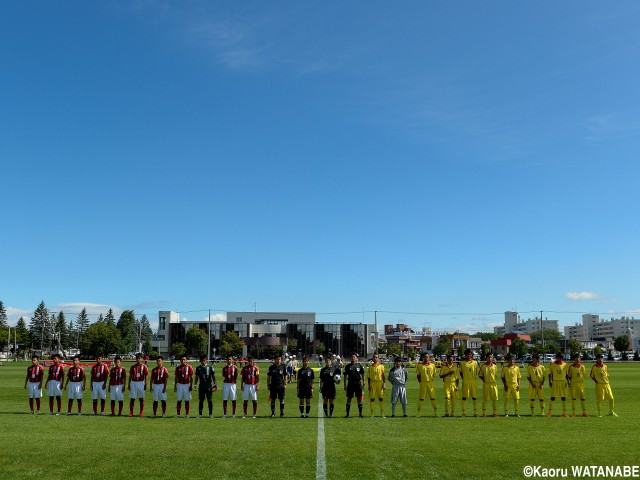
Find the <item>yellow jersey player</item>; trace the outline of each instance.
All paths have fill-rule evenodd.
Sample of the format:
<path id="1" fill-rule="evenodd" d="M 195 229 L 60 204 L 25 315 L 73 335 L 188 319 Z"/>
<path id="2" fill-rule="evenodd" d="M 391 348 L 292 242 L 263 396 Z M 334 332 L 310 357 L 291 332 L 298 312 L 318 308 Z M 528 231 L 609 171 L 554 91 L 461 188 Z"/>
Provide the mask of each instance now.
<path id="1" fill-rule="evenodd" d="M 479 376 L 483 383 L 483 400 L 482 405 L 483 417 L 486 417 L 486 409 L 488 400 L 492 399 L 493 414 L 494 418 L 498 416 L 497 411 L 498 394 L 497 381 L 498 376 L 496 363 L 494 362 L 494 358 L 492 354 L 488 354 L 485 362 L 480 366 Z"/>
<path id="2" fill-rule="evenodd" d="M 614 412 L 614 400 L 609 381 L 608 367 L 603 362 L 603 355 L 599 353 L 596 357 L 596 364 L 591 368 L 590 377 L 595 382 L 596 392 L 596 398 L 598 414 L 601 417 L 601 403 L 605 398 L 609 400 L 609 415 L 616 416 L 618 415 Z"/>
<path id="3" fill-rule="evenodd" d="M 560 353 L 556 353 L 556 360 L 549 365 L 549 384 L 552 390 L 549 404 L 548 417 L 552 416 L 552 407 L 556 397 L 560 397 L 562 402 L 563 416 L 567 417 L 566 410 L 567 380 L 567 375 L 568 365 L 563 359 L 563 355 Z"/>
<path id="4" fill-rule="evenodd" d="M 467 398 L 471 398 L 473 402 L 474 417 L 477 417 L 478 413 L 477 408 L 477 379 L 479 371 L 479 366 L 476 360 L 473 359 L 472 352 L 469 348 L 464 351 L 465 359 L 460 364 L 459 368 L 462 381 L 462 416 L 466 416 L 466 402 Z"/>
<path id="5" fill-rule="evenodd" d="M 540 364 L 540 358 L 538 354 L 534 354 L 532 357 L 532 363 L 527 368 L 527 379 L 529 383 L 529 395 L 531 415 L 534 415 L 535 400 L 538 399 L 540 404 L 540 411 L 541 415 L 544 415 L 545 408 L 544 393 L 543 389 L 546 372 L 544 365 Z"/>
<path id="6" fill-rule="evenodd" d="M 384 365 L 381 364 L 379 360 L 379 354 L 375 353 L 373 357 L 373 363 L 368 368 L 368 385 L 370 401 L 370 410 L 372 417 L 374 414 L 374 409 L 375 399 L 378 398 L 380 410 L 380 415 L 384 418 L 384 398 L 385 382 L 386 382 Z"/>
<path id="7" fill-rule="evenodd" d="M 519 417 L 520 382 L 521 376 L 519 365 L 515 365 L 513 355 L 509 354 L 505 358 L 508 364 L 502 367 L 501 376 L 504 389 L 504 403 L 505 417 L 508 417 L 508 402 L 511 397 L 514 401 L 515 416 Z"/>
<path id="8" fill-rule="evenodd" d="M 572 400 L 572 413 L 575 418 L 576 414 L 576 401 L 579 397 L 581 403 L 582 413 L 582 417 L 587 417 L 585 392 L 584 391 L 584 379 L 586 376 L 586 368 L 580 361 L 580 353 L 574 353 L 572 357 L 573 363 L 568 368 L 568 372 L 567 376 L 569 383 L 569 390 Z"/>
<path id="9" fill-rule="evenodd" d="M 446 358 L 446 363 L 441 366 L 439 376 L 443 381 L 443 385 L 445 400 L 445 417 L 455 417 L 455 404 L 459 383 L 459 370 L 453 361 L 453 357 L 450 353 Z"/>
<path id="10" fill-rule="evenodd" d="M 429 354 L 425 353 L 423 356 L 423 362 L 417 365 L 417 377 L 420 387 L 418 410 L 418 416 L 420 416 L 425 398 L 429 397 L 435 416 L 437 416 L 436 394 L 435 393 L 434 381 L 436 373 L 436 367 L 434 363 L 430 362 Z"/>

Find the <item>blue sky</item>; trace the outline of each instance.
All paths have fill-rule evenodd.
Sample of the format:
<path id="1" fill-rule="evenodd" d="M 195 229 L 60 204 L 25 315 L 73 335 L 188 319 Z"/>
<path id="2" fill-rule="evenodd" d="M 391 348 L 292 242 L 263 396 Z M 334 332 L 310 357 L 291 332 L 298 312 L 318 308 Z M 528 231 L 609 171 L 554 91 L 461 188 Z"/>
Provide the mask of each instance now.
<path id="1" fill-rule="evenodd" d="M 378 321 L 444 329 L 480 330 L 501 321 L 503 310 L 540 311 L 564 324 L 579 320 L 581 312 L 615 316 L 622 312 L 640 312 L 637 288 L 640 274 L 638 196 L 640 129 L 640 5 L 628 0 L 605 5 L 600 2 L 370 2 L 303 3 L 299 2 L 40 2 L 5 2 L 0 5 L 0 138 L 2 229 L 0 240 L 0 294 L 14 322 L 20 314 L 30 316 L 40 300 L 72 314 L 86 304 L 94 314 L 111 306 L 156 316 L 158 309 L 185 311 L 204 309 L 286 311 L 361 312 L 317 317 L 333 321 L 372 321 L 374 310 L 431 314 L 380 313 Z"/>

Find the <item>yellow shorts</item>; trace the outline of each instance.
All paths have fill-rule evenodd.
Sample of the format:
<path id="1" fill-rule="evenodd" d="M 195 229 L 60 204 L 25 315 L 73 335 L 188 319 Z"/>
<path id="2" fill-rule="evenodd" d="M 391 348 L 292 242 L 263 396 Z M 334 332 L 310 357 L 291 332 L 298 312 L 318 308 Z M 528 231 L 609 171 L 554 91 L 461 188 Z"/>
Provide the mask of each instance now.
<path id="1" fill-rule="evenodd" d="M 609 399 L 613 400 L 613 396 L 612 391 L 609 384 L 596 384 L 596 399 L 601 400 L 605 399 Z"/>
<path id="2" fill-rule="evenodd" d="M 457 388 L 455 384 L 449 384 L 451 385 L 444 384 L 443 388 L 444 390 L 444 396 L 446 400 L 458 398 L 457 397 Z"/>
<path id="3" fill-rule="evenodd" d="M 505 391 L 504 392 L 504 398 L 506 399 L 513 398 L 519 400 L 520 396 L 520 392 L 517 388 L 517 386 L 511 386 L 509 385 L 507 390 Z"/>
<path id="4" fill-rule="evenodd" d="M 436 398 L 434 383 L 433 381 L 429 382 L 420 382 L 420 394 L 419 398 L 424 399 L 428 398 L 432 400 Z"/>
<path id="5" fill-rule="evenodd" d="M 532 387 L 530 384 L 529 393 L 529 400 L 533 400 L 537 398 L 541 400 L 544 400 L 544 394 L 543 385 L 538 385 L 540 386 Z"/>
<path id="6" fill-rule="evenodd" d="M 551 392 L 551 397 L 556 398 L 560 398 L 567 397 L 567 386 L 566 382 L 558 381 L 556 381 L 552 383 Z"/>
<path id="7" fill-rule="evenodd" d="M 379 398 L 379 399 L 383 398 L 383 388 L 382 390 L 383 383 L 380 381 L 371 381 L 369 385 L 369 395 L 370 399 L 372 399 Z"/>
<path id="8" fill-rule="evenodd" d="M 474 381 L 462 382 L 462 393 L 461 391 L 462 398 L 477 398 L 477 383 L 474 379 Z"/>
<path id="9" fill-rule="evenodd" d="M 493 400 L 498 400 L 498 387 L 496 383 L 491 384 L 487 384 L 485 383 L 483 387 L 483 401 L 486 401 L 490 399 Z"/>
<path id="10" fill-rule="evenodd" d="M 571 398 L 574 399 L 579 399 L 584 400 L 585 398 L 584 385 L 583 383 L 576 383 L 574 384 L 572 383 L 569 388 L 571 394 Z"/>

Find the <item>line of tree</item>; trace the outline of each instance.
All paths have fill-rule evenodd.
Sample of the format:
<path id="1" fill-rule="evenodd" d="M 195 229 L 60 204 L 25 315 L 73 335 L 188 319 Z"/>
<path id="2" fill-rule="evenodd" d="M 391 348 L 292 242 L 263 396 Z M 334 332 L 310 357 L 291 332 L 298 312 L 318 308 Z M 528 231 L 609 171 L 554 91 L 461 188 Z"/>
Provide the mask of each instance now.
<path id="1" fill-rule="evenodd" d="M 13 327 L 10 350 L 13 354 L 14 344 L 18 343 L 18 353 L 31 352 L 35 350 L 43 350 L 50 353 L 68 353 L 78 350 L 83 357 L 92 358 L 99 353 L 104 354 L 137 352 L 150 353 L 152 349 L 152 341 L 153 333 L 147 315 L 137 319 L 133 310 L 124 310 L 116 322 L 114 311 L 110 308 L 106 315 L 100 314 L 96 322 L 92 323 L 85 307 L 74 319 L 67 320 L 64 312 L 51 312 L 42 300 L 28 322 L 24 317 L 20 317 L 15 328 L 16 337 L 15 341 Z M 0 348 L 6 347 L 8 340 L 8 320 L 4 303 L 0 300 Z"/>

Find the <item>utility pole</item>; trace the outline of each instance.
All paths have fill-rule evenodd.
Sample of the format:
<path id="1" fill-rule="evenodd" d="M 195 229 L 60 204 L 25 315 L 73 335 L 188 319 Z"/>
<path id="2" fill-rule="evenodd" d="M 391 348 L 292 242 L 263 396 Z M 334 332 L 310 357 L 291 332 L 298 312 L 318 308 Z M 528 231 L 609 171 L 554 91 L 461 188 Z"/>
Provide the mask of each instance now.
<path id="1" fill-rule="evenodd" d="M 211 357 L 211 309 L 209 309 L 208 312 L 208 339 L 207 343 L 208 343 L 207 353 L 207 357 L 210 361 Z"/>
<path id="2" fill-rule="evenodd" d="M 544 342 L 544 332 L 543 315 L 543 311 L 540 311 L 540 316 L 541 334 L 542 344 L 543 350 L 545 345 Z"/>
<path id="3" fill-rule="evenodd" d="M 375 350 L 374 350 L 377 355 L 378 351 L 378 330 L 377 315 L 377 311 L 378 310 L 374 311 L 375 332 Z M 366 351 L 365 354 L 366 356 Z"/>

